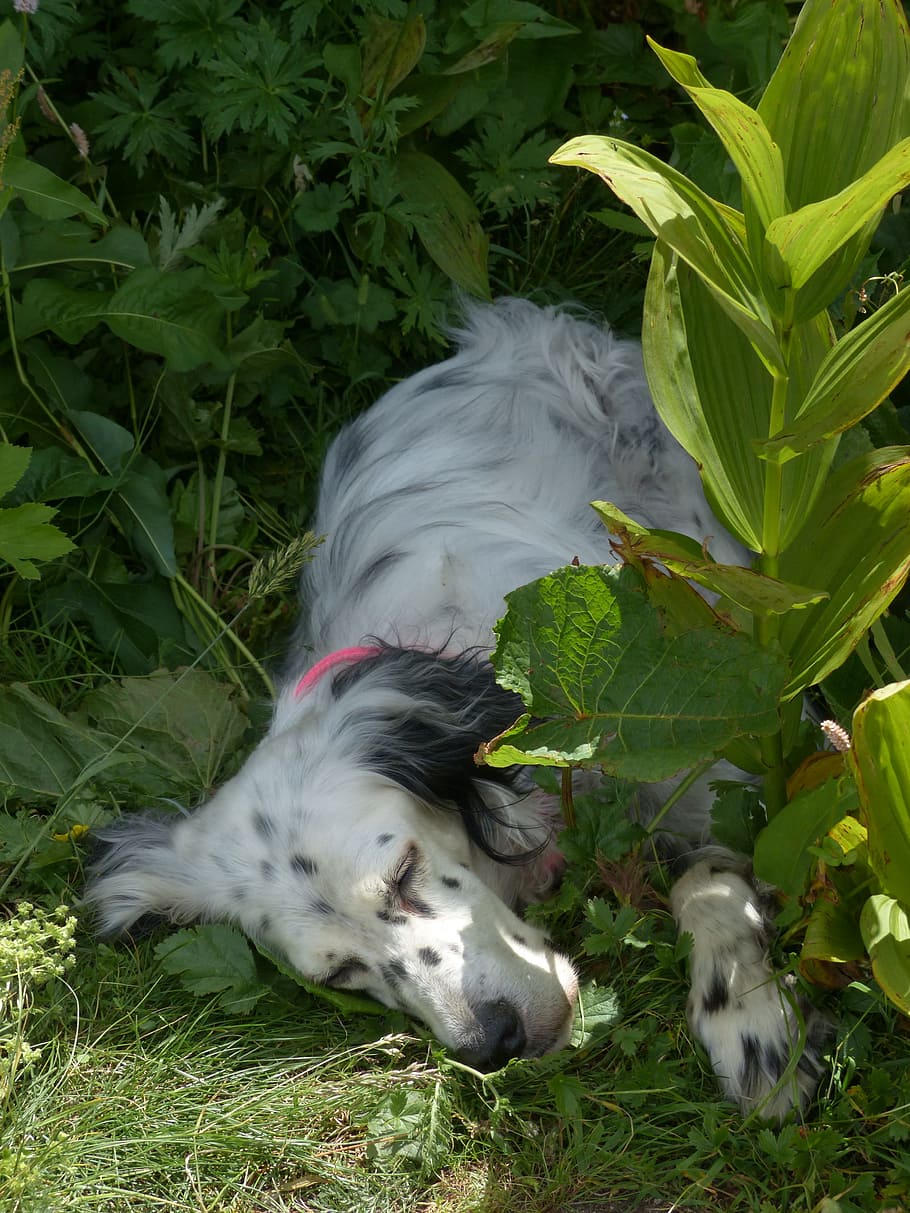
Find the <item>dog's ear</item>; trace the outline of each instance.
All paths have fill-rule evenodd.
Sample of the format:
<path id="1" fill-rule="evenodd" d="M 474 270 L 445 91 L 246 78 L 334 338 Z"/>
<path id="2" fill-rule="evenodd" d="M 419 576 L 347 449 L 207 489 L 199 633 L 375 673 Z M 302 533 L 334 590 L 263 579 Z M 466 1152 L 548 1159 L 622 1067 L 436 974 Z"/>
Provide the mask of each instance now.
<path id="1" fill-rule="evenodd" d="M 142 920 L 152 916 L 184 924 L 204 915 L 204 907 L 199 898 L 199 877 L 175 848 L 175 831 L 182 819 L 177 815 L 136 815 L 125 817 L 95 833 L 93 853 L 89 868 L 89 881 L 83 900 L 95 910 L 100 933 L 107 935 L 127 931 Z"/>
<path id="2" fill-rule="evenodd" d="M 523 846 L 519 855 L 495 843 L 506 825 L 489 803 L 521 798 L 521 792 L 508 793 L 514 786 L 517 770 L 480 767 L 473 761 L 480 744 L 508 728 L 524 710 L 520 697 L 497 686 L 490 665 L 478 653 L 447 654 L 382 646 L 381 653 L 335 675 L 332 693 L 341 698 L 350 694 L 351 712 L 345 723 L 358 741 L 358 757 L 369 769 L 389 779 L 429 804 L 460 810 L 471 840 L 499 862 L 526 862 L 533 853 Z M 484 798 L 482 788 L 499 784 L 499 796 Z"/>

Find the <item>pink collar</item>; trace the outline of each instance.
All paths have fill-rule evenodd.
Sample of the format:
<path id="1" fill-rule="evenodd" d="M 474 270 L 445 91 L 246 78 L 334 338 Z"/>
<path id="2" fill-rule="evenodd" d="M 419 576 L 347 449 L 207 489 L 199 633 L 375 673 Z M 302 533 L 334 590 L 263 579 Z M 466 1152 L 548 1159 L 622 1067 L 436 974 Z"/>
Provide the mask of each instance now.
<path id="1" fill-rule="evenodd" d="M 348 663 L 352 663 L 380 655 L 383 650 L 378 646 L 354 646 L 333 652 L 320 660 L 305 674 L 301 677 L 294 689 L 294 699 L 299 699 L 308 691 L 319 682 L 324 675 L 337 666 Z"/>

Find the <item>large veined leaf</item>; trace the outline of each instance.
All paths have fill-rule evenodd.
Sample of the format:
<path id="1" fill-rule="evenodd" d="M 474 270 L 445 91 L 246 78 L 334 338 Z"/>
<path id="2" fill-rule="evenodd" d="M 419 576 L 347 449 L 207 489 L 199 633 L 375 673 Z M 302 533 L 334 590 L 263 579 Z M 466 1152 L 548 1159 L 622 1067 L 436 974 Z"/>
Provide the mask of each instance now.
<path id="1" fill-rule="evenodd" d="M 906 1015 L 910 1015 L 910 912 L 894 899 L 883 894 L 873 894 L 866 902 L 860 916 L 860 928 L 869 953 L 875 978 L 887 996 Z"/>
<path id="2" fill-rule="evenodd" d="M 797 209 L 838 194 L 882 158 L 901 139 L 910 135 L 910 101 L 905 84 L 910 75 L 910 44 L 906 20 L 899 0 L 839 0 L 835 9 L 829 0 L 806 0 L 800 11 L 795 29 L 757 109 L 783 156 L 786 192 L 791 205 Z M 821 267 L 800 292 L 801 314 L 808 315 L 830 303 L 857 270 L 877 224 L 876 215 Z"/>
<path id="3" fill-rule="evenodd" d="M 910 461 L 906 448 L 885 448 L 862 455 L 834 472 L 798 535 L 780 556 L 779 574 L 785 581 L 798 578 L 829 593 L 828 599 L 782 617 L 778 637 L 791 662 L 791 675 L 785 692 L 788 698 L 825 677 L 843 662 L 867 629 L 899 591 L 910 569 Z"/>
<path id="4" fill-rule="evenodd" d="M 875 691 L 858 707 L 853 717 L 853 743 L 850 756 L 866 818 L 869 861 L 881 884 L 882 890 L 910 906 L 910 681 L 903 681 Z"/>
<path id="5" fill-rule="evenodd" d="M 81 723 L 65 716 L 20 683 L 0 689 L 0 788 L 20 800 L 46 802 L 60 797 L 71 788 L 90 765 L 103 758 L 108 748 L 105 739 L 95 735 Z"/>
<path id="6" fill-rule="evenodd" d="M 395 171 L 403 196 L 414 208 L 413 221 L 418 235 L 428 254 L 453 281 L 478 297 L 490 299 L 490 290 L 487 270 L 488 238 L 482 228 L 479 213 L 473 201 L 456 180 L 437 160 L 421 152 L 402 152 L 395 160 Z"/>
<path id="7" fill-rule="evenodd" d="M 717 516 L 744 545 L 754 551 L 761 551 L 764 516 L 764 470 L 753 445 L 770 436 L 772 380 L 749 340 L 691 270 L 658 241 L 653 254 L 646 295 L 642 340 L 646 372 L 657 409 L 671 433 L 697 462 L 710 503 Z M 800 526 L 824 484 L 836 446 L 836 439 L 821 443 L 783 469 L 781 542 L 785 544 Z M 790 412 L 795 412 L 832 342 L 827 319 L 819 318 L 793 329 L 794 368 L 789 385 Z M 825 589 L 800 573 L 780 577 L 797 585 Z"/>
<path id="8" fill-rule="evenodd" d="M 910 289 L 905 289 L 890 299 L 872 315 L 838 341 L 825 357 L 793 422 L 782 432 L 757 445 L 761 457 L 783 462 L 806 450 L 812 445 L 852 426 L 875 408 L 894 388 L 910 368 Z"/>
<path id="9" fill-rule="evenodd" d="M 508 613 L 497 625 L 498 644 L 492 659 L 500 684 L 522 695 L 530 713 L 517 726 L 483 748 L 483 756 L 490 765 L 505 766 L 517 762 L 564 766 L 596 764 L 621 777 L 642 781 L 659 781 L 713 756 L 738 735 L 771 733 L 778 727 L 776 698 L 786 675 L 782 659 L 757 647 L 749 637 L 714 626 L 672 636 L 662 633 L 659 612 L 650 604 L 632 569 L 571 566 L 507 595 Z"/>

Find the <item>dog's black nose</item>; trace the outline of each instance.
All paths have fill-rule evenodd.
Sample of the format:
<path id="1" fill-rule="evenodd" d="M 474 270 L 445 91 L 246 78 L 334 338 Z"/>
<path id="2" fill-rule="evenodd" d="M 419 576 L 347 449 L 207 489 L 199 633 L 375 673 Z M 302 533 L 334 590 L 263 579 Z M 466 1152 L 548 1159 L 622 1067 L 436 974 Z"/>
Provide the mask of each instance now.
<path id="1" fill-rule="evenodd" d="M 478 1025 L 478 1031 L 472 1044 L 459 1052 L 459 1058 L 466 1064 L 479 1071 L 493 1071 L 505 1065 L 507 1061 L 522 1054 L 526 1043 L 526 1035 L 520 1015 L 514 1006 L 506 999 L 481 1003 L 475 1012 Z"/>

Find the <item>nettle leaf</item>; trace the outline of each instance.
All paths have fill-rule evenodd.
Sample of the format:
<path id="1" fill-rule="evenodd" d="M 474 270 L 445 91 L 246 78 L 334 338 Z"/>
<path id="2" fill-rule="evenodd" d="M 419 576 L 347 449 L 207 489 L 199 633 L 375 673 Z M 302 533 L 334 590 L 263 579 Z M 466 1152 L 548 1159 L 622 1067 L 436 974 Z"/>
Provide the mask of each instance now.
<path id="1" fill-rule="evenodd" d="M 178 976 L 184 988 L 194 995 L 220 994 L 217 1005 L 231 1014 L 249 1012 L 259 999 L 270 992 L 270 987 L 258 979 L 254 955 L 244 936 L 235 928 L 221 924 L 208 924 L 179 931 L 162 941 L 155 950 L 163 969 L 170 974 Z"/>
<path id="2" fill-rule="evenodd" d="M 142 755 L 146 769 L 147 795 L 181 795 L 191 791 L 210 791 L 216 781 L 236 765 L 249 720 L 235 701 L 232 689 L 201 670 L 189 669 L 174 673 L 162 670 L 146 678 L 130 677 L 98 688 L 83 699 L 79 714 L 106 742 Z"/>
<path id="3" fill-rule="evenodd" d="M 404 1167 L 428 1174 L 442 1166 L 450 1157 L 453 1138 L 451 1100 L 442 1077 L 437 1077 L 428 1089 L 417 1089 L 398 1085 L 386 1094 L 366 1127 L 368 1135 L 367 1156 L 373 1163 L 382 1167 L 398 1169 Z"/>
<path id="4" fill-rule="evenodd" d="M 366 1014 L 374 1016 L 388 1016 L 393 1013 L 386 1007 L 365 995 L 358 995 L 320 985 L 306 979 L 283 958 L 260 943 L 255 943 L 255 947 L 260 954 L 270 961 L 273 966 L 312 996 L 316 997 L 347 1014 L 353 1013 Z"/>
<path id="5" fill-rule="evenodd" d="M 778 726 L 776 703 L 787 673 L 782 658 L 759 648 L 748 636 L 725 631 L 720 624 L 673 636 L 662 633 L 660 613 L 649 603 L 632 570 L 571 566 L 507 595 L 508 613 L 496 628 L 498 643 L 492 659 L 499 683 L 521 695 L 530 712 L 511 729 L 482 748 L 483 759 L 491 765 L 506 766 L 517 762 L 560 766 L 601 765 L 611 774 L 646 782 L 662 780 L 714 756 L 738 735 L 772 733 Z"/>
<path id="6" fill-rule="evenodd" d="M 33 503 L 24 503 L 12 508 L 0 508 L 0 559 L 11 565 L 21 577 L 32 581 L 40 576 L 33 560 L 51 560 L 72 550 L 75 544 L 59 529 L 49 523 L 58 511 L 45 505 Z M 0 499 L 12 490 L 26 472 L 32 453 L 30 448 L 1 444 L 0 449 Z"/>
<path id="7" fill-rule="evenodd" d="M 65 716 L 20 683 L 0 689 L 0 786 L 20 800 L 28 802 L 59 798 L 78 782 L 84 771 L 103 756 L 107 750 L 105 739 L 95 736 L 81 723 Z"/>

